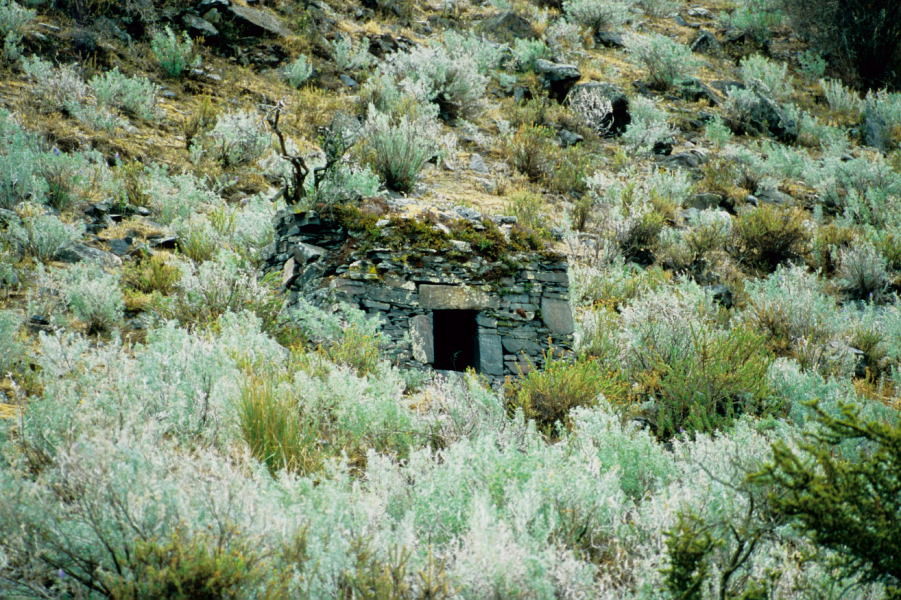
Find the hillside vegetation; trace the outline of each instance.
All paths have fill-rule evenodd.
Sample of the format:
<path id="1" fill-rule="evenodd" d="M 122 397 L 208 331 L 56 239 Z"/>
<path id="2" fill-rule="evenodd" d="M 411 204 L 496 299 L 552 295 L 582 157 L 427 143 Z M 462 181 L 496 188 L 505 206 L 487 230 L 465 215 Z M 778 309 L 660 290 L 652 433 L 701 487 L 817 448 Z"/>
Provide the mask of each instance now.
<path id="1" fill-rule="evenodd" d="M 901 3 L 886 0 L 699 0 L 363 0 L 0 0 L 0 598 L 222 599 L 267 598 L 873 599 L 901 597 L 901 23 Z M 285 305 L 280 272 L 264 272 L 277 211 L 311 209 L 346 216 L 513 215 L 529 236 L 568 256 L 577 345 L 574 357 L 547 356 L 546 366 L 500 385 L 474 373 L 452 376 L 402 369 L 384 359 L 379 321 L 350 306 Z"/>

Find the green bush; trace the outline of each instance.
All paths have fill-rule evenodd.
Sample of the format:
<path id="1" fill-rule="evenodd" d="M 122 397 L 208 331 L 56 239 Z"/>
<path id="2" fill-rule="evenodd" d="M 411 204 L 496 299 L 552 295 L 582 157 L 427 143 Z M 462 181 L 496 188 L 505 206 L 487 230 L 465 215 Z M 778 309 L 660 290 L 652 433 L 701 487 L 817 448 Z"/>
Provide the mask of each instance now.
<path id="1" fill-rule="evenodd" d="M 534 420 L 541 431 L 552 436 L 556 435 L 558 425 L 569 426 L 568 415 L 572 409 L 582 406 L 593 406 L 603 394 L 605 387 L 605 374 L 599 362 L 589 359 L 571 361 L 565 358 L 555 358 L 553 348 L 545 354 L 544 365 L 540 368 L 533 367 L 517 381 L 507 383 L 506 389 L 508 410 L 521 409 L 526 418 Z"/>
<path id="2" fill-rule="evenodd" d="M 64 153 L 55 149 L 43 153 L 37 163 L 37 170 L 46 183 L 45 202 L 58 211 L 64 211 L 75 207 L 79 200 L 85 197 L 96 168 L 96 164 L 92 164 L 90 160 L 96 160 L 98 154 L 88 155 L 80 153 Z"/>
<path id="3" fill-rule="evenodd" d="M 284 389 L 279 388 L 279 382 L 259 377 L 249 376 L 242 386 L 239 413 L 241 434 L 254 457 L 268 467 L 273 473 L 283 469 L 294 472 L 305 473 L 315 472 L 320 468 L 323 457 L 318 449 L 318 432 L 307 427 L 308 423 L 301 414 L 302 406 L 298 399 Z"/>
<path id="4" fill-rule="evenodd" d="M 733 243 L 731 252 L 738 261 L 754 269 L 771 272 L 780 264 L 794 260 L 802 260 L 808 251 L 812 233 L 807 225 L 805 213 L 800 209 L 780 209 L 766 204 L 742 213 L 735 220 L 733 228 Z"/>
<path id="5" fill-rule="evenodd" d="M 528 72 L 534 70 L 535 64 L 538 59 L 546 59 L 551 57 L 551 51 L 543 40 L 539 40 L 517 38 L 514 43 L 512 50 L 513 57 L 518 70 L 524 72 Z"/>
<path id="6" fill-rule="evenodd" d="M 147 294 L 158 292 L 164 295 L 169 295 L 175 292 L 177 284 L 181 277 L 182 273 L 164 253 L 157 253 L 140 261 L 129 263 L 123 270 L 123 283 L 140 292 Z"/>
<path id="7" fill-rule="evenodd" d="M 692 333 L 691 349 L 683 354 L 669 358 L 652 368 L 659 380 L 650 414 L 657 437 L 665 439 L 683 432 L 709 432 L 727 427 L 738 415 L 747 414 L 759 416 L 778 412 L 778 405 L 771 401 L 766 375 L 773 358 L 764 347 L 762 336 L 742 327 L 738 327 L 728 331 L 711 331 L 702 329 Z"/>
<path id="8" fill-rule="evenodd" d="M 152 600 L 162 598 L 173 600 L 240 600 L 246 597 L 246 592 L 262 582 L 265 574 L 259 565 L 260 559 L 256 550 L 249 548 L 235 548 L 224 546 L 222 540 L 204 535 L 194 535 L 177 530 L 169 539 L 138 539 L 130 552 L 130 573 L 111 573 L 101 577 L 111 600 Z"/>
<path id="9" fill-rule="evenodd" d="M 819 545 L 836 552 L 840 558 L 838 562 L 847 574 L 861 574 L 866 581 L 876 581 L 885 584 L 888 599 L 901 596 L 901 508 L 901 425 L 897 413 L 889 413 L 883 420 L 864 417 L 859 407 L 844 405 L 839 414 L 830 414 L 816 404 L 811 404 L 817 415 L 817 427 L 806 431 L 796 448 L 781 441 L 773 447 L 773 459 L 756 478 L 774 486 L 770 498 L 774 517 L 791 521 Z"/>
<path id="10" fill-rule="evenodd" d="M 151 42 L 151 50 L 158 63 L 167 75 L 175 78 L 182 76 L 187 69 L 194 68 L 200 64 L 200 57 L 194 54 L 193 42 L 186 32 L 183 31 L 181 41 L 168 25 L 163 31 L 157 31 L 153 36 Z"/>
<path id="11" fill-rule="evenodd" d="M 626 39 L 626 48 L 636 61 L 648 71 L 651 87 L 661 90 L 666 90 L 671 88 L 681 81 L 691 76 L 699 62 L 688 47 L 663 35 L 657 34 L 646 35 L 630 34 Z"/>
<path id="12" fill-rule="evenodd" d="M 547 127 L 539 125 L 523 125 L 515 132 L 506 149 L 510 154 L 510 160 L 513 167 L 533 181 L 539 181 L 547 175 L 552 168 L 554 155 L 559 151 L 553 131 Z"/>
<path id="13" fill-rule="evenodd" d="M 852 248 L 839 251 L 839 256 L 836 277 L 841 288 L 853 298 L 864 300 L 878 300 L 891 282 L 887 261 L 876 249 L 873 245 L 867 243 L 856 245 Z"/>

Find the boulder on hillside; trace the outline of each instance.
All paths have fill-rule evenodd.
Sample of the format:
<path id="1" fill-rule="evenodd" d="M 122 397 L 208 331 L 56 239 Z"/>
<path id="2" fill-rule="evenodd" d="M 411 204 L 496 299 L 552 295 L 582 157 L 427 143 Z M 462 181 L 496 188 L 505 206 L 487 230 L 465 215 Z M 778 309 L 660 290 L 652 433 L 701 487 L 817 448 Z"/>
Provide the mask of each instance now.
<path id="1" fill-rule="evenodd" d="M 226 37 L 252 37 L 256 38 L 277 37 L 285 37 L 292 34 L 291 30 L 274 14 L 266 10 L 248 7 L 234 3 L 229 0 L 202 0 L 195 7 L 196 11 Z"/>
<path id="2" fill-rule="evenodd" d="M 512 42 L 516 39 L 537 39 L 539 35 L 530 22 L 522 16 L 511 11 L 507 11 L 488 18 L 481 22 L 478 28 L 480 32 L 489 36 L 499 41 L 508 42 Z"/>
<path id="3" fill-rule="evenodd" d="M 797 121 L 791 117 L 787 111 L 776 102 L 755 90 L 749 90 L 741 94 L 740 98 L 730 97 L 730 113 L 728 117 L 728 123 L 731 129 L 737 134 L 760 135 L 769 135 L 781 142 L 789 144 L 795 142 L 799 134 L 799 127 Z"/>
<path id="4" fill-rule="evenodd" d="M 713 54 L 719 52 L 723 46 L 711 32 L 704 30 L 700 30 L 698 34 L 690 45 L 690 49 L 694 52 L 706 54 Z"/>
<path id="5" fill-rule="evenodd" d="M 545 89 L 548 90 L 549 96 L 560 102 L 564 100 L 569 92 L 581 77 L 581 73 L 576 65 L 556 63 L 543 59 L 536 60 L 534 69 L 540 78 Z"/>

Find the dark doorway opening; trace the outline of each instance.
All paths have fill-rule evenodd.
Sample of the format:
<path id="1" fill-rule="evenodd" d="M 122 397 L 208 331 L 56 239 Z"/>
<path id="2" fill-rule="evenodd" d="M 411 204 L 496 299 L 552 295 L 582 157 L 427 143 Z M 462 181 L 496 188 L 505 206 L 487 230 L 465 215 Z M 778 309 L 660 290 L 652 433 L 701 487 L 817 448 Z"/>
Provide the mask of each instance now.
<path id="1" fill-rule="evenodd" d="M 478 311 L 456 310 L 438 310 L 433 312 L 434 354 L 435 360 L 434 365 L 435 369 L 446 370 L 463 371 L 470 367 L 477 369 L 478 357 L 478 346 L 476 316 Z"/>

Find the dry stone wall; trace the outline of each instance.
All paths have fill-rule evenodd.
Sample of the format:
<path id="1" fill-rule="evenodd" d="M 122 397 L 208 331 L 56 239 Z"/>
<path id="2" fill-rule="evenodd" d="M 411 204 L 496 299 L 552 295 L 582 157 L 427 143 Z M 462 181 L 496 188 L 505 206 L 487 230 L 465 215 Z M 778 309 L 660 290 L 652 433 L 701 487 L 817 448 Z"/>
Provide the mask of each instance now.
<path id="1" fill-rule="evenodd" d="M 280 269 L 292 303 L 301 297 L 321 305 L 344 300 L 382 318 L 383 332 L 390 341 L 387 351 L 396 362 L 409 366 L 463 369 L 467 365 L 488 376 L 516 375 L 530 364 L 541 364 L 549 347 L 569 352 L 573 339 L 573 319 L 569 300 L 568 267 L 564 258 L 541 252 L 516 252 L 491 261 L 464 242 L 449 240 L 454 252 L 450 253 L 427 248 L 388 249 L 363 244 L 360 235 L 312 211 L 296 213 L 285 211 L 276 218 L 277 240 L 269 259 L 269 267 Z M 464 357 L 461 364 L 454 363 L 456 355 Z"/>

